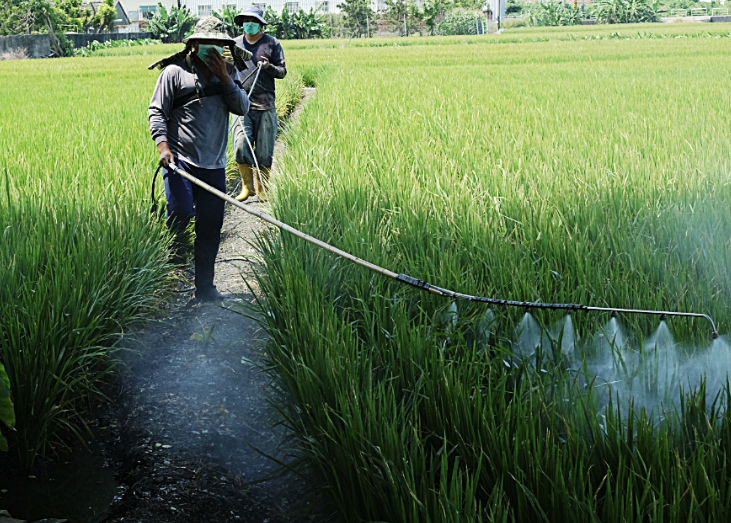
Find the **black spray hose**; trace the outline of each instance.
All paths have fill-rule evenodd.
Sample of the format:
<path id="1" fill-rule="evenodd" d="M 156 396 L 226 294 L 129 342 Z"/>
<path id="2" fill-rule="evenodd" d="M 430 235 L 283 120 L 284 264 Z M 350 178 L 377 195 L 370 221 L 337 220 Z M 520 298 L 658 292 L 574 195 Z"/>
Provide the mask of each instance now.
<path id="1" fill-rule="evenodd" d="M 658 315 L 663 319 L 667 316 L 689 317 L 706 319 L 711 325 L 713 340 L 718 337 L 716 327 L 710 316 L 704 314 L 666 311 L 591 307 L 579 304 L 557 304 L 506 300 L 469 295 L 432 285 L 426 282 L 405 274 L 399 274 L 366 261 L 300 231 L 260 211 L 256 210 L 209 185 L 170 163 L 170 169 L 184 178 L 237 207 L 291 234 L 350 261 L 382 275 L 431 293 L 448 298 L 505 306 L 519 307 L 526 309 L 542 309 L 576 311 L 590 311 L 611 312 L 613 318 L 619 313 Z"/>

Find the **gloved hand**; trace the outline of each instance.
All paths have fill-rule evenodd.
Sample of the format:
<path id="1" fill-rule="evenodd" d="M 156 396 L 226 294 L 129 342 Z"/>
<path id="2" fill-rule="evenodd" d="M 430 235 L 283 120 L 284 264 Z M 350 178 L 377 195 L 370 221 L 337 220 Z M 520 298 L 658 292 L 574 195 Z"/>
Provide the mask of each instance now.
<path id="1" fill-rule="evenodd" d="M 227 46 L 225 47 L 224 47 L 222 52 L 221 55 L 226 63 L 233 66 L 234 65 L 234 59 L 229 47 Z"/>
<path id="2" fill-rule="evenodd" d="M 246 70 L 245 63 L 253 57 L 252 53 L 236 45 L 232 45 L 230 46 L 225 46 L 221 54 L 223 58 L 228 64 L 236 66 L 241 71 Z M 235 57 L 231 51 L 232 47 L 235 54 Z"/>

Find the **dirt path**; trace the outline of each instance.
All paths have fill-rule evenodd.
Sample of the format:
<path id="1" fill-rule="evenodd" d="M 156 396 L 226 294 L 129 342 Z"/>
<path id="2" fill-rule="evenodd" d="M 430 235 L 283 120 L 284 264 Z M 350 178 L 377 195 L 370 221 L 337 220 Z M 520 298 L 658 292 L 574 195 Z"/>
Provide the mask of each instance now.
<path id="1" fill-rule="evenodd" d="M 244 283 L 244 277 L 252 283 L 253 265 L 249 258 L 255 253 L 247 241 L 264 228 L 256 218 L 227 206 L 223 239 L 216 267 L 216 284 L 220 291 L 236 297 L 222 307 L 211 304 L 186 305 L 191 294 L 181 292 L 178 304 L 161 317 L 124 337 L 123 366 L 117 373 L 113 411 L 110 415 L 108 457 L 125 491 L 111 507 L 105 522 L 196 522 L 241 521 L 256 523 L 294 521 L 280 513 L 291 511 L 308 497 L 303 480 L 290 477 L 252 485 L 274 471 L 274 464 L 255 450 L 286 459 L 282 443 L 286 434 L 282 428 L 273 428 L 273 418 L 265 397 L 266 379 L 257 369 L 263 345 L 263 334 L 256 322 L 240 314 L 241 301 L 251 302 L 254 297 Z M 290 125 L 295 122 L 302 110 L 302 102 L 290 118 Z M 274 155 L 281 155 L 285 146 L 279 138 Z M 315 92 L 305 89 L 303 103 Z M 259 209 L 267 204 L 253 203 Z"/>

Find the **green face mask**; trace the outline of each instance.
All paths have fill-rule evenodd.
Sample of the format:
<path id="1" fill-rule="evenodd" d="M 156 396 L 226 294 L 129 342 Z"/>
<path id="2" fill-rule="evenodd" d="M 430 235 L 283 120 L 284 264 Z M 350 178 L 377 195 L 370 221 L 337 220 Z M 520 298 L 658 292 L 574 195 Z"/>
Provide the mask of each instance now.
<path id="1" fill-rule="evenodd" d="M 243 28 L 246 33 L 251 36 L 256 35 L 259 31 L 259 24 L 254 22 L 247 22 L 243 24 Z"/>
<path id="2" fill-rule="evenodd" d="M 223 48 L 219 46 L 213 45 L 203 44 L 199 44 L 198 55 L 200 59 L 204 62 L 208 62 L 208 54 L 211 49 L 215 49 L 219 54 L 222 54 Z"/>

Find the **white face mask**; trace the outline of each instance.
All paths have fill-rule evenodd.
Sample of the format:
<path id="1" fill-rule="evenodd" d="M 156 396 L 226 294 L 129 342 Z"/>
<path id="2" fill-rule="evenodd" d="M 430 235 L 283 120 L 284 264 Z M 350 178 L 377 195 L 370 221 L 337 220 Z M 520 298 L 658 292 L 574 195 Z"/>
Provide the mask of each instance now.
<path id="1" fill-rule="evenodd" d="M 206 44 L 199 44 L 198 53 L 197 53 L 199 57 L 203 62 L 208 63 L 208 54 L 211 49 L 215 49 L 219 54 L 222 54 L 223 48 L 219 46 Z"/>

